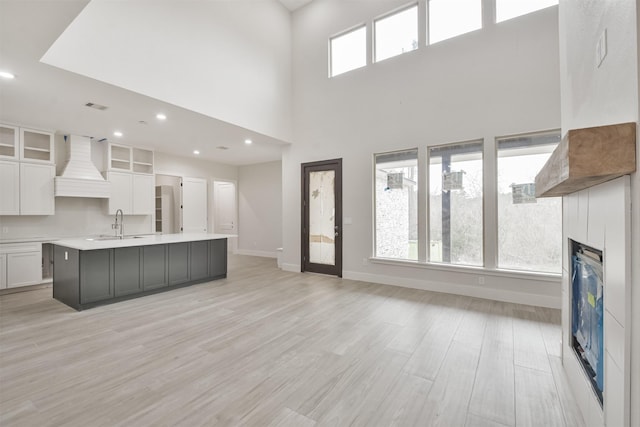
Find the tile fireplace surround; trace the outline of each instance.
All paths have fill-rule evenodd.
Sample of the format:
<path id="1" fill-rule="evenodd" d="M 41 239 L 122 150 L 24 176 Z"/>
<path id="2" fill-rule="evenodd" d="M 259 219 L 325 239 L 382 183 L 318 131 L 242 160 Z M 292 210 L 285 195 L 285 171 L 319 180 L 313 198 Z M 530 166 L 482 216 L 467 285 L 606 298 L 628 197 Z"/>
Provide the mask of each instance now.
<path id="1" fill-rule="evenodd" d="M 630 380 L 631 272 L 631 226 L 630 177 L 626 175 L 614 180 L 563 196 L 563 262 L 562 295 L 563 364 L 587 426 L 629 426 L 630 406 Z M 569 238 L 603 251 L 604 285 L 604 404 L 601 406 L 571 346 L 571 270 Z"/>

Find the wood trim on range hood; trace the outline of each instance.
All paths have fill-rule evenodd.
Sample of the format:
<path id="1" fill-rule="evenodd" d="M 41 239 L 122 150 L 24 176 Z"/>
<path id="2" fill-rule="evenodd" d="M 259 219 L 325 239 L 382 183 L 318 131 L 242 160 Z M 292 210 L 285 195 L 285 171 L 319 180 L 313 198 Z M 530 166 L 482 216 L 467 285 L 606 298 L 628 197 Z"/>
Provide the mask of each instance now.
<path id="1" fill-rule="evenodd" d="M 570 130 L 553 152 L 551 156 L 535 178 L 536 190 L 536 197 L 551 197 L 562 196 L 588 188 L 624 175 L 633 173 L 636 169 L 636 122 Z"/>

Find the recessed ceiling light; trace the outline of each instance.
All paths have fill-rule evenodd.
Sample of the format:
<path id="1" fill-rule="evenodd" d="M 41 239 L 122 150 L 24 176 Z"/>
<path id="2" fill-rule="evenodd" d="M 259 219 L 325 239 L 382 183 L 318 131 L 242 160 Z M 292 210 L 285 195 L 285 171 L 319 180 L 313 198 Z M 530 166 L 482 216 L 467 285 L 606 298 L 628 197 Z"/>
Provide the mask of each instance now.
<path id="1" fill-rule="evenodd" d="M 199 155 L 200 153 L 200 151 L 198 150 L 194 150 L 193 153 L 195 155 Z"/>
<path id="2" fill-rule="evenodd" d="M 157 119 L 160 120 L 166 120 L 167 116 L 166 115 L 162 113 L 158 113 L 156 116 Z"/>
<path id="3" fill-rule="evenodd" d="M 14 79 L 15 77 L 15 75 L 9 72 L 5 71 L 0 71 L 0 77 L 7 79 Z"/>
<path id="4" fill-rule="evenodd" d="M 253 141 L 250 139 L 245 139 L 244 143 L 248 145 L 252 144 Z"/>
<path id="5" fill-rule="evenodd" d="M 123 133 L 119 131 L 114 131 L 113 135 L 117 137 L 122 137 L 123 135 Z"/>

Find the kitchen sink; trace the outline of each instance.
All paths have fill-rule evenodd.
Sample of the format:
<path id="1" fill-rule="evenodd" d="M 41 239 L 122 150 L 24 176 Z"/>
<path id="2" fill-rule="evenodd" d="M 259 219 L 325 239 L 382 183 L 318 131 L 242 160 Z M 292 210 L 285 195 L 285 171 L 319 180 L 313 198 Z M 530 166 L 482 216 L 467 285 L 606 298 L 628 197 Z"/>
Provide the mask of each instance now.
<path id="1" fill-rule="evenodd" d="M 88 238 L 84 240 L 91 241 L 105 241 L 118 240 L 137 239 L 146 237 L 148 236 L 125 236 L 121 239 L 120 237 L 116 236 L 98 236 L 100 237 Z"/>

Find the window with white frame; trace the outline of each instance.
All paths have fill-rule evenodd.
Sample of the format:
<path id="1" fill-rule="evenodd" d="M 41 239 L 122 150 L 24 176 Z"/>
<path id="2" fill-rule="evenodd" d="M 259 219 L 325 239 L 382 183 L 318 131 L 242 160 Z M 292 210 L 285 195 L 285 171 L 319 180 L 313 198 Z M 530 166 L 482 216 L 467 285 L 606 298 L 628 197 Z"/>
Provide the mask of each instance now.
<path id="1" fill-rule="evenodd" d="M 404 151 L 376 154 L 374 158 L 375 166 L 375 256 L 379 257 L 412 260 L 418 260 L 418 217 L 417 213 L 418 181 L 418 149 Z"/>
<path id="2" fill-rule="evenodd" d="M 549 132 L 515 136 L 497 139 L 498 255 L 498 268 L 553 273 L 561 273 L 562 233 L 562 198 L 535 198 L 535 176 L 543 166 L 560 141 L 560 132 Z"/>
<path id="3" fill-rule="evenodd" d="M 366 46 L 366 26 L 362 26 L 337 36 L 330 39 L 330 76 L 333 77 L 346 72 L 365 66 L 367 61 Z"/>
<path id="4" fill-rule="evenodd" d="M 488 259 L 489 268 L 557 275 L 561 272 L 562 198 L 535 198 L 535 178 L 560 141 L 560 133 L 556 130 L 495 138 L 495 155 L 486 159 L 484 155 L 484 140 L 473 141 L 426 147 L 426 170 L 422 172 L 421 151 L 413 149 L 374 155 L 374 257 L 435 263 L 446 265 L 483 267 Z M 495 207 L 486 207 L 484 183 L 490 183 L 491 202 Z M 486 233 L 496 237 L 495 244 L 485 248 L 484 237 Z M 485 179 L 485 160 L 490 164 L 486 169 L 497 172 L 491 179 Z M 426 206 L 422 209 L 419 201 L 426 198 Z M 418 185 L 426 177 L 428 186 Z"/>
<path id="5" fill-rule="evenodd" d="M 560 2 L 557 0 L 496 0 L 496 22 L 500 22 L 520 16 L 545 8 L 556 5 Z"/>
<path id="6" fill-rule="evenodd" d="M 473 141 L 473 142 L 454 144 L 429 148 L 429 258 L 430 262 L 476 266 L 483 266 L 483 141 Z"/>
<path id="7" fill-rule="evenodd" d="M 374 21 L 375 60 L 376 62 L 418 49 L 418 4 L 414 5 L 402 10 L 378 19 Z"/>
<path id="8" fill-rule="evenodd" d="M 482 28 L 482 0 L 428 0 L 427 4 L 428 10 L 428 26 L 429 44 L 431 44 L 454 37 Z"/>

